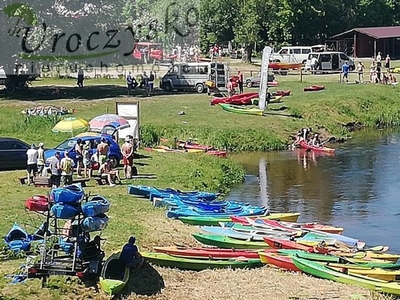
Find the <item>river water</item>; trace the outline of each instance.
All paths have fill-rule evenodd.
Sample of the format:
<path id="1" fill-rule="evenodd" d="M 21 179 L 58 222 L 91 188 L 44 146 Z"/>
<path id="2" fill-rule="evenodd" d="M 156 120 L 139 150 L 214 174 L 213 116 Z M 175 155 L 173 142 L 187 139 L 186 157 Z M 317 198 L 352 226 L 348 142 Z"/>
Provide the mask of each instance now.
<path id="1" fill-rule="evenodd" d="M 333 145 L 337 149 L 334 155 L 327 155 L 299 150 L 265 153 L 246 153 L 235 155 L 234 159 L 243 165 L 247 173 L 245 183 L 238 187 L 232 189 L 228 199 L 260 205 L 266 205 L 272 211 L 284 212 L 289 211 L 296 211 L 301 213 L 299 221 L 316 222 L 335 225 L 345 228 L 344 235 L 361 239 L 371 245 L 389 245 L 391 251 L 400 252 L 400 238 L 398 237 L 400 225 L 400 131 L 377 130 L 366 132 L 359 132 L 350 140 L 343 144 Z"/>

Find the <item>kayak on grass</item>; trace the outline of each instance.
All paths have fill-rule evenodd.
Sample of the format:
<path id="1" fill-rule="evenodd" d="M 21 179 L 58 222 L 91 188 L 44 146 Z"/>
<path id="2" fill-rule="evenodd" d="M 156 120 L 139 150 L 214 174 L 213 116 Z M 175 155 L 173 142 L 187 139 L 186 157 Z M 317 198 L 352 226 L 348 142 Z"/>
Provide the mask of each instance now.
<path id="1" fill-rule="evenodd" d="M 257 108 L 252 108 L 237 106 L 232 105 L 228 104 L 219 104 L 222 108 L 222 109 L 226 111 L 240 114 L 255 115 L 261 116 L 263 115 L 264 111 Z"/>
<path id="2" fill-rule="evenodd" d="M 252 259 L 257 259 L 259 258 L 257 250 L 242 250 L 230 249 L 208 248 L 197 248 L 183 247 L 173 246 L 171 247 L 155 247 L 153 248 L 155 252 L 164 253 L 168 254 L 172 256 L 187 258 L 206 259 L 212 258 L 213 259 L 229 259 L 239 257 L 244 257 Z"/>

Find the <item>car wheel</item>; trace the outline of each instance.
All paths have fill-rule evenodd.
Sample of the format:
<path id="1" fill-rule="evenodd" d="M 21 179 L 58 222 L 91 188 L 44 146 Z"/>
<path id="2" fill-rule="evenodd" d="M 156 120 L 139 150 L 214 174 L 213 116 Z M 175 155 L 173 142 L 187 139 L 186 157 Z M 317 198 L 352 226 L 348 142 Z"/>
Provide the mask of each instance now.
<path id="1" fill-rule="evenodd" d="M 114 168 L 118 166 L 119 165 L 119 161 L 117 157 L 116 156 L 112 156 L 108 158 L 112 161 L 111 162 L 112 168 Z"/>
<path id="2" fill-rule="evenodd" d="M 253 83 L 250 81 L 249 80 L 246 84 L 247 87 L 249 88 L 253 87 Z"/>
<path id="3" fill-rule="evenodd" d="M 204 85 L 200 83 L 198 84 L 196 84 L 196 89 L 197 93 L 203 93 L 205 88 L 204 89 Z"/>
<path id="4" fill-rule="evenodd" d="M 164 86 L 164 91 L 167 92 L 171 92 L 172 91 L 172 87 L 170 83 L 166 83 Z"/>

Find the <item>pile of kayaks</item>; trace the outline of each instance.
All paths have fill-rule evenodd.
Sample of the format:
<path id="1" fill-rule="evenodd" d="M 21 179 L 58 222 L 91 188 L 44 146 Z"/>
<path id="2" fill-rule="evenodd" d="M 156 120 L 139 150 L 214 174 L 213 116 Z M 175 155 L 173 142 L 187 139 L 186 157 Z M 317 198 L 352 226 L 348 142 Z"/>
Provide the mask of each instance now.
<path id="1" fill-rule="evenodd" d="M 216 97 L 211 100 L 211 105 L 223 104 L 240 105 L 250 105 L 257 104 L 258 102 L 259 94 L 254 92 L 249 92 L 247 93 L 239 94 L 228 97 Z M 271 94 L 271 98 L 269 99 L 269 103 L 277 103 L 281 102 L 283 97 L 285 96 L 289 96 L 291 91 L 289 90 L 287 91 L 277 91 Z"/>

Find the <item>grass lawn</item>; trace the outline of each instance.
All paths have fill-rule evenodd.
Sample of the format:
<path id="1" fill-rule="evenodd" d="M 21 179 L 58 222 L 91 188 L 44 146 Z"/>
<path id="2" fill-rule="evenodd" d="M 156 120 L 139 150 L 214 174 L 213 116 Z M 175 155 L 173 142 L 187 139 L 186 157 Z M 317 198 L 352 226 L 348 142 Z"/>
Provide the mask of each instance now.
<path id="1" fill-rule="evenodd" d="M 303 126 L 319 127 L 324 126 L 330 135 L 345 136 L 350 134 L 343 123 L 360 122 L 369 126 L 382 125 L 399 125 L 400 119 L 399 90 L 390 86 L 374 85 L 338 84 L 334 77 L 305 75 L 301 84 L 295 75 L 277 77 L 281 84 L 279 89 L 291 89 L 292 96 L 285 98 L 283 103 L 270 105 L 268 109 L 272 112 L 287 107 L 283 112 L 301 115 L 302 119 L 271 115 L 264 117 L 238 115 L 226 112 L 217 106 L 210 106 L 208 95 L 188 94 L 167 95 L 162 93 L 150 98 L 145 98 L 138 93 L 133 97 L 127 97 L 125 88 L 117 86 L 124 83 L 117 80 L 112 81 L 113 86 L 108 86 L 101 80 L 86 81 L 100 84 L 79 89 L 71 86 L 75 84 L 74 80 L 56 81 L 49 79 L 34 84 L 27 94 L 15 95 L 0 94 L 1 135 L 20 138 L 30 143 L 44 142 L 47 148 L 54 146 L 71 135 L 51 133 L 55 121 L 50 118 L 33 117 L 28 119 L 21 114 L 22 109 L 42 105 L 64 106 L 76 110 L 76 116 L 89 120 L 96 115 L 115 112 L 115 101 L 139 101 L 143 139 L 149 143 L 162 136 L 171 140 L 175 137 L 182 139 L 194 138 L 217 147 L 236 150 L 277 149 L 285 145 L 291 140 L 290 136 Z M 333 283 L 304 276 L 275 271 L 267 267 L 250 271 L 233 271 L 229 270 L 196 272 L 185 272 L 161 268 L 146 266 L 141 272 L 133 274 L 128 288 L 124 292 L 129 299 L 223 299 L 256 299 L 267 292 L 272 299 L 287 299 L 294 296 L 298 299 L 322 298 L 349 299 L 361 295 L 358 299 L 385 299 L 380 296 L 371 296 L 369 292 L 358 288 Z M 104 245 L 107 255 L 122 246 L 130 235 L 136 235 L 140 250 L 151 250 L 152 246 L 167 246 L 175 243 L 196 245 L 190 234 L 199 230 L 165 218 L 163 209 L 153 207 L 149 201 L 127 195 L 127 182 L 122 186 L 110 187 L 98 187 L 93 181 L 85 191 L 106 196 L 111 202 L 110 221 L 102 236 L 108 240 Z M 183 189 L 226 190 L 230 185 L 241 182 L 244 171 L 234 162 L 200 154 L 161 154 L 139 150 L 146 157 L 136 161 L 140 173 L 155 173 L 158 180 L 135 180 L 134 184 L 142 184 Z M 0 172 L 0 190 L 2 194 L 0 205 L 0 234 L 5 235 L 14 221 L 31 226 L 40 222 L 38 216 L 24 211 L 24 202 L 30 195 L 48 193 L 47 189 L 38 189 L 20 185 L 17 179 L 24 171 Z M 63 277 L 53 277 L 48 289 L 40 289 L 40 281 L 31 281 L 22 285 L 8 285 L 6 279 L 0 279 L 0 299 L 107 299 L 102 293 L 98 294 L 75 283 L 66 282 Z M 0 261 L 1 274 L 9 274 L 18 269 L 24 260 Z M 312 84 L 326 84 L 326 91 L 314 93 L 303 93 L 303 87 Z M 51 95 L 55 88 L 60 82 L 59 94 Z M 151 135 L 158 135 L 156 139 Z"/>

